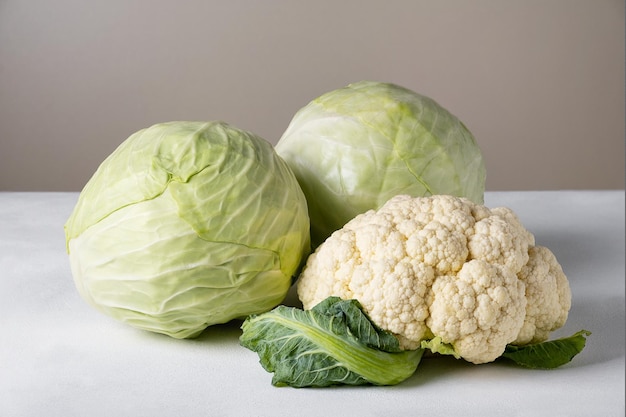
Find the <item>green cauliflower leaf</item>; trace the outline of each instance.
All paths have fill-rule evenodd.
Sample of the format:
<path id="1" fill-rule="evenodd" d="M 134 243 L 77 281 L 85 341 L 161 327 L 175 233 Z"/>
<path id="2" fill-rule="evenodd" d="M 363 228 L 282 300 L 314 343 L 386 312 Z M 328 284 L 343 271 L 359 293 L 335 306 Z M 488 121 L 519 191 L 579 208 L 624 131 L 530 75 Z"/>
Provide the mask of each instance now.
<path id="1" fill-rule="evenodd" d="M 424 350 L 402 351 L 395 336 L 379 328 L 371 322 L 357 300 L 343 300 L 337 297 L 329 297 L 309 311 L 281 305 L 266 313 L 249 316 L 242 325 L 241 345 L 257 353 L 261 364 L 267 371 L 273 373 L 272 384 L 276 386 L 309 387 L 323 387 L 335 385 L 396 385 L 414 374 Z"/>

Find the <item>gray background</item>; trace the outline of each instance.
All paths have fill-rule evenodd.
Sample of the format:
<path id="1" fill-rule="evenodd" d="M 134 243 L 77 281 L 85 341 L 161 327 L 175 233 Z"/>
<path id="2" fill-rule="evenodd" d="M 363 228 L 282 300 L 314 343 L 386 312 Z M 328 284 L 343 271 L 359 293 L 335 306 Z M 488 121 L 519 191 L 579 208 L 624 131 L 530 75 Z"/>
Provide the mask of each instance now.
<path id="1" fill-rule="evenodd" d="M 431 0 L 266 1 L 0 0 L 0 190 L 49 191 L 79 191 L 102 160 L 133 132 L 154 123 L 175 120 L 224 120 L 276 143 L 296 110 L 323 93 L 363 79 L 394 82 L 429 96 L 459 117 L 475 135 L 487 160 L 487 190 L 624 189 L 624 0 Z"/>

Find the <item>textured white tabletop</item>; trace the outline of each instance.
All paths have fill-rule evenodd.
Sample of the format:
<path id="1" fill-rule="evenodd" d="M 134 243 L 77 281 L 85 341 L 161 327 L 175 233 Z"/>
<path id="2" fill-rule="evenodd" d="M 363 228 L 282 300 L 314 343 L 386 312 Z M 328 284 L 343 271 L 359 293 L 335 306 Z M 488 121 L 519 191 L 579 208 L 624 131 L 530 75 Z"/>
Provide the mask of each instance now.
<path id="1" fill-rule="evenodd" d="M 509 206 L 518 214 L 525 226 L 535 234 L 537 244 L 547 246 L 555 253 L 569 279 L 573 295 L 573 304 L 567 324 L 552 337 L 567 336 L 583 328 L 592 331 L 584 351 L 569 364 L 552 371 L 525 370 L 503 363 L 474 366 L 451 358 L 424 358 L 414 376 L 394 387 L 342 387 L 326 389 L 275 388 L 270 383 L 271 375 L 262 369 L 255 354 L 238 345 L 239 323 L 212 327 L 196 340 L 177 340 L 128 327 L 95 311 L 80 298 L 74 286 L 65 249 L 63 226 L 77 199 L 78 193 L 0 193 L 0 416 L 152 416 L 320 416 L 447 415 L 479 416 L 624 416 L 625 324 L 625 268 L 624 191 L 564 191 L 560 192 L 491 192 L 486 195 L 487 206 Z M 285 303 L 296 303 L 292 294 Z"/>

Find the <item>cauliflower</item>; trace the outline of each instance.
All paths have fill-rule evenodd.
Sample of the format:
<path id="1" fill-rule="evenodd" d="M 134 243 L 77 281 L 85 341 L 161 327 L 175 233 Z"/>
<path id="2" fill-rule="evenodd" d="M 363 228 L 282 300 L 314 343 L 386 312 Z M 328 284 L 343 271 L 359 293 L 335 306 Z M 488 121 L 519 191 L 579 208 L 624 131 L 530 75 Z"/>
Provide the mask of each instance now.
<path id="1" fill-rule="evenodd" d="M 403 349 L 418 349 L 423 341 L 437 339 L 452 347 L 456 355 L 472 363 L 488 363 L 501 356 L 507 344 L 524 344 L 545 341 L 551 332 L 565 323 L 571 304 L 571 293 L 567 279 L 555 257 L 549 249 L 535 245 L 534 236 L 524 228 L 517 217 L 510 209 L 501 207 L 492 209 L 474 203 L 467 199 L 444 195 L 413 198 L 404 194 L 392 198 L 378 210 L 371 210 L 356 217 L 331 235 L 309 258 L 298 280 L 297 293 L 306 310 L 330 296 L 358 300 L 374 323 L 397 336 Z"/>

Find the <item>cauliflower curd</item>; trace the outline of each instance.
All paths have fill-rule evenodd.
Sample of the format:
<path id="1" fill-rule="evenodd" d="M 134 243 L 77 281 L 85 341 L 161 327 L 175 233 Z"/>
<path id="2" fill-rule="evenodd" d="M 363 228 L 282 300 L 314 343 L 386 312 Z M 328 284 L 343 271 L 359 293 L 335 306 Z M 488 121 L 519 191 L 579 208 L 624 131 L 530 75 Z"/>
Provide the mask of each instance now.
<path id="1" fill-rule="evenodd" d="M 374 323 L 397 336 L 403 349 L 418 349 L 423 341 L 437 338 L 452 347 L 457 355 L 472 363 L 490 363 L 502 354 L 507 344 L 528 344 L 546 340 L 550 332 L 562 326 L 566 321 L 571 304 L 571 293 L 567 279 L 555 257 L 549 249 L 535 245 L 534 236 L 524 228 L 515 214 L 508 208 L 488 208 L 465 199 L 446 195 L 413 198 L 405 194 L 392 198 L 378 210 L 372 210 L 357 216 L 330 236 L 309 258 L 298 280 L 297 291 L 305 309 L 309 309 L 330 296 L 358 300 Z"/>

